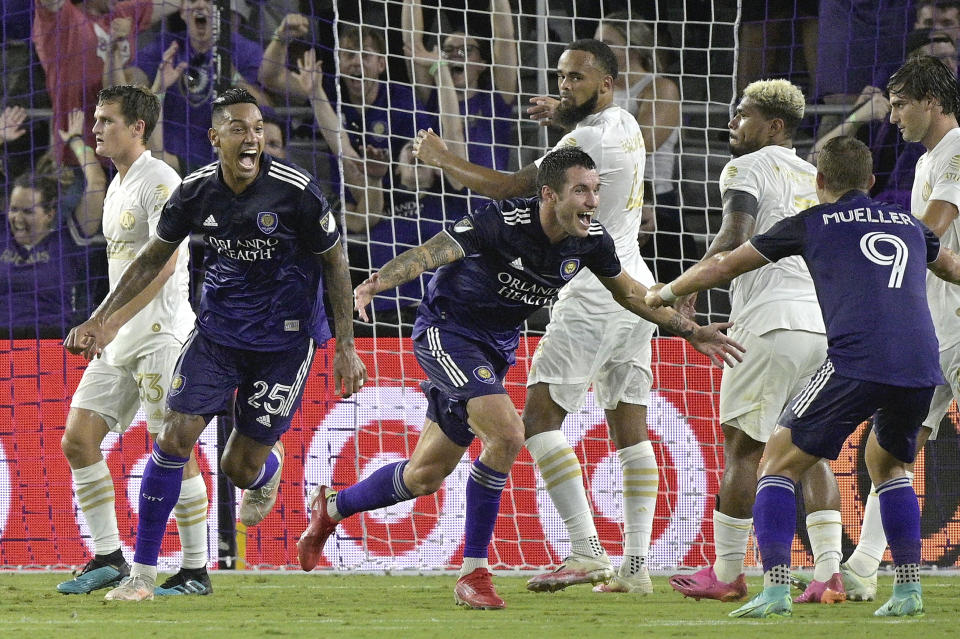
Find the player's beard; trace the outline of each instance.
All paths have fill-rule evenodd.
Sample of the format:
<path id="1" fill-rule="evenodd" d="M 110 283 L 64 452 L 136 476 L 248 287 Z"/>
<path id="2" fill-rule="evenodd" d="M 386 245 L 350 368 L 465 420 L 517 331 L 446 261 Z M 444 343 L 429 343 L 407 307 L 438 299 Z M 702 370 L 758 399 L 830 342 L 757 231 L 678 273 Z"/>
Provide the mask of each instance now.
<path id="1" fill-rule="evenodd" d="M 596 92 L 582 104 L 565 107 L 561 105 L 557 106 L 554 113 L 554 119 L 555 123 L 564 128 L 572 128 L 583 119 L 594 111 L 598 102 L 599 92 Z"/>

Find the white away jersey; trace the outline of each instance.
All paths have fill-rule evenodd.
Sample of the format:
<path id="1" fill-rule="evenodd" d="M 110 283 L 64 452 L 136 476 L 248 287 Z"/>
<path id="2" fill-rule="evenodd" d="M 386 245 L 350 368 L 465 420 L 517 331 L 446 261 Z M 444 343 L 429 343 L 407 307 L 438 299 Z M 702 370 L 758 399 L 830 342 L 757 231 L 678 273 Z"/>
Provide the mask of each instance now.
<path id="1" fill-rule="evenodd" d="M 921 156 L 916 165 L 911 197 L 911 211 L 916 216 L 922 216 L 930 200 L 941 200 L 951 203 L 960 208 L 960 128 L 954 128 L 947 133 L 934 148 Z M 948 349 L 960 342 L 960 286 L 949 283 L 928 272 L 927 277 L 927 295 L 941 351 Z M 941 245 L 955 252 L 960 252 L 960 218 L 954 220 L 940 239 Z"/>
<path id="2" fill-rule="evenodd" d="M 124 271 L 140 250 L 155 234 L 161 210 L 173 191 L 181 182 L 179 175 L 168 165 L 145 151 L 131 166 L 121 183 L 119 175 L 110 183 L 105 197 L 103 215 L 103 233 L 106 240 L 110 289 L 114 289 Z M 167 344 L 170 335 L 183 342 L 193 326 L 195 318 L 188 297 L 189 277 L 188 268 L 189 252 L 186 239 L 180 246 L 175 271 L 155 297 L 135 316 L 122 327 L 113 341 L 105 351 L 104 356 L 109 364 L 121 365 L 157 349 L 162 344 Z"/>
<path id="3" fill-rule="evenodd" d="M 643 177 L 646 152 L 640 128 L 634 116 L 618 106 L 612 105 L 598 113 L 589 115 L 559 141 L 555 149 L 567 146 L 578 146 L 592 157 L 602 181 L 596 218 L 614 239 L 617 254 L 625 271 L 634 279 L 649 287 L 654 283 L 653 276 L 641 257 L 637 240 L 643 199 Z M 559 294 L 560 301 L 577 296 L 596 313 L 620 311 L 624 308 L 616 302 L 610 293 L 589 270 L 582 270 Z M 538 167 L 542 158 L 536 162 Z"/>
<path id="4" fill-rule="evenodd" d="M 731 321 L 759 336 L 775 329 L 803 330 L 824 334 L 825 329 L 814 286 L 806 265 L 799 256 L 791 256 L 735 278 L 730 284 Z M 724 167 L 719 180 L 721 196 L 729 190 L 741 191 L 754 196 L 759 204 L 753 235 L 766 232 L 777 222 L 819 203 L 815 188 L 816 168 L 796 155 L 795 149 L 771 145 L 732 160 Z"/>

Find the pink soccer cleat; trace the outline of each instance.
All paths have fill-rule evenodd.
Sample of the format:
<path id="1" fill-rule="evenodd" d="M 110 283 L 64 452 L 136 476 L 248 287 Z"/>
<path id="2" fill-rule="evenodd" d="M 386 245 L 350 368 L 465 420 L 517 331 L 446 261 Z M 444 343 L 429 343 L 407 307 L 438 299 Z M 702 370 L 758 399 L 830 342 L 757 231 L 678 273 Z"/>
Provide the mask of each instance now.
<path id="1" fill-rule="evenodd" d="M 812 580 L 801 595 L 793 599 L 793 602 L 798 604 L 809 603 L 816 603 L 831 604 L 844 602 L 847 598 L 844 588 L 842 575 L 838 572 L 833 575 L 827 582 Z"/>
<path id="2" fill-rule="evenodd" d="M 298 559 L 303 571 L 310 571 L 316 566 L 320 559 L 324 545 L 329 537 L 334 531 L 338 523 L 327 513 L 327 499 L 336 492 L 323 485 L 317 487 L 310 493 L 311 515 L 310 523 L 297 542 Z"/>
<path id="3" fill-rule="evenodd" d="M 712 566 L 707 566 L 692 574 L 678 574 L 669 578 L 668 584 L 686 597 L 691 597 L 697 600 L 704 599 L 712 599 L 726 602 L 739 601 L 746 597 L 747 591 L 744 574 L 740 574 L 734 582 L 728 583 L 719 581 Z"/>
<path id="4" fill-rule="evenodd" d="M 492 582 L 492 574 L 485 568 L 478 568 L 470 573 L 458 579 L 454 591 L 455 603 L 475 609 L 501 609 L 506 607 L 504 601 L 497 595 Z"/>

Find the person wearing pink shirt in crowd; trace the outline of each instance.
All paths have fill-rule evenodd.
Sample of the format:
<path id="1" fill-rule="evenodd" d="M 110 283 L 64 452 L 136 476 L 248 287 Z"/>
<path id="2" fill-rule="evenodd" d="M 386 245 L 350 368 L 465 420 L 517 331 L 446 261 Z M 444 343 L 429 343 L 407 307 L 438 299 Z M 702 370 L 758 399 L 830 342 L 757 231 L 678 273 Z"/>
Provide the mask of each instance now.
<path id="1" fill-rule="evenodd" d="M 67 129 L 67 114 L 73 109 L 82 108 L 86 121 L 92 122 L 97 93 L 101 89 L 104 66 L 115 46 L 128 51 L 127 60 L 135 52 L 137 35 L 141 30 L 179 10 L 179 2 L 168 0 L 87 0 L 77 4 L 64 0 L 37 0 L 32 31 L 32 40 L 38 56 L 46 74 L 46 87 L 51 99 L 54 130 Z M 57 136 L 53 136 L 56 160 L 76 164 L 76 159 Z M 84 134 L 84 140 L 91 148 L 96 143 L 88 127 Z"/>

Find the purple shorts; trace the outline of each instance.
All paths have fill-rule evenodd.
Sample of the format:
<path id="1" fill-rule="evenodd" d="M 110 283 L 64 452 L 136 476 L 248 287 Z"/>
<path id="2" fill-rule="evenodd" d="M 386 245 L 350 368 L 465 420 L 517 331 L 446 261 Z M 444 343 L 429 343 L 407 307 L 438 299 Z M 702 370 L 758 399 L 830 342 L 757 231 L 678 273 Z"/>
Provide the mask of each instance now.
<path id="1" fill-rule="evenodd" d="M 874 428 L 881 447 L 902 462 L 909 463 L 915 459 L 917 435 L 929 409 L 935 387 L 909 388 L 849 378 L 836 373 L 828 359 L 801 392 L 788 404 L 778 423 L 792 430 L 792 442 L 806 453 L 828 459 L 837 459 L 845 441 L 864 421 L 875 415 Z"/>
<path id="2" fill-rule="evenodd" d="M 292 416 L 299 406 L 315 352 L 314 341 L 306 336 L 296 348 L 274 352 L 267 352 L 238 349 L 221 345 L 208 339 L 194 331 L 188 339 L 176 367 L 168 396 L 167 404 L 170 409 L 184 414 L 210 416 L 228 410 L 231 398 L 236 390 L 235 415 L 237 432 L 267 446 L 272 446 L 290 426 Z"/>
<path id="3" fill-rule="evenodd" d="M 507 357 L 503 353 L 451 332 L 446 332 L 430 326 L 422 335 L 414 340 L 414 353 L 418 362 L 428 376 L 428 381 L 422 383 L 421 387 L 428 400 L 426 419 L 436 422 L 444 433 L 455 443 L 464 447 L 469 446 L 475 435 L 468 426 L 466 406 L 470 398 L 495 394 L 506 394 L 502 382 L 509 368 Z"/>

